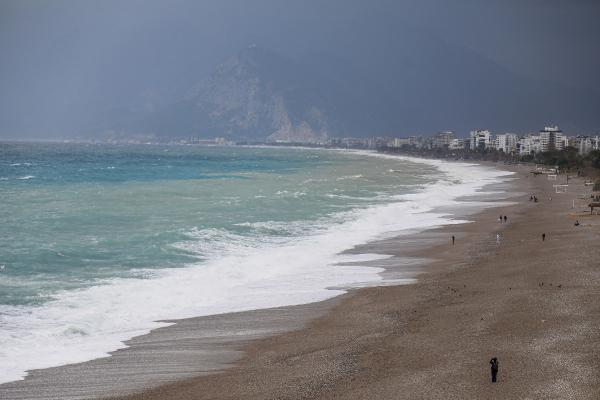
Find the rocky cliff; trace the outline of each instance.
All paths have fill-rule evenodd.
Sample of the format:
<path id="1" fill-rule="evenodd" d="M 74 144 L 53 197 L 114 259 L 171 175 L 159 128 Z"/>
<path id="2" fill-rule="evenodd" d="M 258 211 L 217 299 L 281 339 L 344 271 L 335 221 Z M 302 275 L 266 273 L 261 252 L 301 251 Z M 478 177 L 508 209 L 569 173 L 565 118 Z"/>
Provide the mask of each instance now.
<path id="1" fill-rule="evenodd" d="M 199 136 L 203 137 L 224 136 L 235 139 L 255 140 L 316 142 L 328 137 L 331 128 L 332 114 L 324 88 L 332 85 L 309 68 L 277 54 L 252 46 L 220 65 L 215 72 L 195 86 L 182 100 L 151 114 L 143 119 L 138 129 L 151 132 L 158 136 Z"/>

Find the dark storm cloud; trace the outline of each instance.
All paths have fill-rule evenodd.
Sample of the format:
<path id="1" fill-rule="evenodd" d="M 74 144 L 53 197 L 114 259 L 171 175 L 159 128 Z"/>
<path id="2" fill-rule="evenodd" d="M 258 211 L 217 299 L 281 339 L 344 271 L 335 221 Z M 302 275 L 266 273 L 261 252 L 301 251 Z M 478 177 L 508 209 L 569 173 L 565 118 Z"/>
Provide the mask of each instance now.
<path id="1" fill-rule="evenodd" d="M 587 92 L 584 102 L 598 103 L 597 97 L 588 93 L 600 93 L 600 52 L 598 46 L 600 35 L 600 1 L 546 0 L 492 1 L 470 0 L 357 1 L 339 0 L 322 1 L 240 0 L 210 1 L 45 1 L 1 0 L 0 8 L 0 137 L 58 137 L 78 129 L 82 122 L 102 108 L 133 104 L 151 108 L 175 99 L 227 57 L 253 42 L 293 58 L 326 57 L 354 60 L 351 67 L 376 74 L 402 62 L 390 50 L 417 53 L 421 51 L 415 36 L 426 36 L 479 53 L 501 67 L 526 77 L 550 81 Z M 591 129 L 589 120 L 580 129 Z"/>

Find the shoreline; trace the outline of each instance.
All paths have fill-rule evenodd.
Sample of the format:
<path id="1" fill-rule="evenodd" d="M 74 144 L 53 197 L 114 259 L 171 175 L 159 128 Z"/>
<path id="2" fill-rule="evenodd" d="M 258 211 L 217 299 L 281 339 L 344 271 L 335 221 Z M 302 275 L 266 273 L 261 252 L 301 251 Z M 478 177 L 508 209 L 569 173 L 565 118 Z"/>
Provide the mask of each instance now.
<path id="1" fill-rule="evenodd" d="M 208 355 L 208 360 L 200 366 L 194 365 L 193 360 L 165 354 L 166 359 L 156 362 L 160 364 L 163 360 L 168 366 L 167 370 L 154 370 L 149 373 L 145 370 L 145 366 L 136 366 L 135 360 L 141 358 L 155 360 L 157 349 L 149 350 L 154 353 L 150 355 L 144 353 L 144 348 L 153 341 L 152 336 L 144 334 L 128 340 L 120 347 L 123 351 L 118 350 L 110 353 L 111 357 L 102 357 L 80 363 L 30 370 L 27 378 L 23 380 L 10 382 L 0 385 L 0 394 L 6 395 L 11 398 L 31 398 L 35 392 L 35 398 L 44 398 L 44 392 L 59 393 L 63 396 L 69 395 L 73 381 L 77 381 L 79 386 L 86 386 L 94 390 L 93 394 L 100 393 L 104 394 L 107 389 L 112 394 L 121 393 L 130 393 L 133 389 L 137 390 L 154 385 L 201 374 L 207 371 L 219 370 L 224 365 L 228 365 L 233 358 L 236 351 L 232 350 L 216 352 L 223 353 L 221 362 L 215 361 L 213 356 L 215 352 L 200 342 L 200 352 Z M 390 263 L 385 260 L 388 256 L 383 256 L 382 260 L 366 261 L 374 257 L 357 257 L 349 253 L 344 257 L 341 251 L 337 264 L 341 270 L 349 268 L 356 270 L 356 266 L 373 267 L 381 271 L 390 267 Z M 491 180 L 487 175 L 494 176 L 498 173 L 491 170 L 480 180 L 469 180 L 467 174 L 472 173 L 469 167 L 452 167 L 442 168 L 443 172 L 467 177 L 464 193 L 473 193 L 473 188 L 480 187 Z M 426 215 L 432 215 L 423 221 L 425 227 L 418 228 L 419 219 L 418 215 L 414 215 L 408 226 L 414 226 L 419 229 L 427 229 L 427 225 L 432 223 L 431 217 L 439 223 L 450 223 L 457 216 L 442 217 L 442 214 L 436 212 L 437 208 L 430 210 L 425 206 Z M 219 331 L 211 333 L 206 331 L 200 322 L 194 330 L 200 331 L 197 338 L 196 332 L 188 335 L 195 340 L 204 340 L 203 335 L 211 337 L 221 335 L 224 342 L 238 341 L 239 334 L 234 332 L 224 333 Z M 355 285 L 343 280 L 334 281 L 329 285 L 328 289 L 338 289 L 338 294 L 331 290 L 332 295 L 324 297 L 328 298 L 339 296 L 340 291 L 346 291 L 357 287 L 374 286 L 380 282 L 368 284 L 359 282 Z M 280 321 L 265 329 L 260 328 L 265 335 L 276 333 L 284 329 L 289 330 L 298 328 L 295 318 L 290 318 L 290 322 L 285 322 L 286 328 L 279 327 Z M 394 273 L 396 280 L 392 282 L 388 280 L 387 284 L 394 284 L 405 283 L 412 279 L 409 275 L 414 275 L 414 267 L 407 265 L 403 265 L 404 269 L 410 271 Z M 120 369 L 122 374 L 127 372 L 119 363 L 125 363 L 135 377 L 131 383 L 127 380 L 115 375 L 110 369 Z M 156 322 L 176 323 L 187 320 L 167 319 L 161 319 Z M 165 329 L 152 329 L 161 333 L 157 337 L 163 340 Z M 73 392 L 76 399 L 84 392 L 77 388 Z M 392 226 L 406 226 L 407 221 L 400 223 L 391 223 Z M 180 364 L 182 373 L 176 372 L 174 364 Z M 380 154 L 368 154 L 369 158 L 375 157 L 380 158 Z M 429 199 L 428 194 L 423 194 L 417 197 Z M 106 390 L 98 391 L 97 386 L 104 386 Z M 247 335 L 246 341 L 258 335 Z M 64 386 L 64 393 L 56 388 Z M 425 185 L 423 193 L 430 192 Z M 206 319 L 209 324 L 213 322 L 210 317 Z M 223 317 L 225 326 L 228 322 L 227 318 Z M 90 371 L 94 371 L 94 376 L 89 377 Z M 414 198 L 410 197 L 410 203 L 414 202 Z M 282 307 L 276 303 L 272 303 L 277 307 Z M 161 351 L 169 352 L 162 347 Z M 433 201 L 433 205 L 441 202 Z M 410 233 L 410 229 L 402 232 Z M 101 381 L 109 381 L 109 385 Z M 243 330 L 241 326 L 236 331 Z M 140 378 L 139 375 L 149 375 Z M 410 216 L 415 213 L 409 211 Z M 368 235 L 373 233 L 367 230 Z M 442 201 L 445 205 L 450 203 Z M 362 227 L 357 227 L 359 232 Z M 353 257 L 354 261 L 348 262 Z M 406 264 L 405 259 L 401 264 Z M 176 328 L 173 334 L 177 334 Z"/>
<path id="2" fill-rule="evenodd" d="M 513 223 L 512 218 L 506 226 L 499 226 L 496 216 L 500 210 L 509 215 L 512 206 L 488 209 L 463 210 L 476 222 L 457 225 L 446 225 L 419 233 L 386 239 L 360 246 L 352 250 L 353 254 L 368 253 L 390 254 L 402 247 L 399 253 L 401 260 L 415 261 L 415 265 L 426 264 L 425 271 L 421 267 L 415 268 L 408 262 L 403 266 L 405 274 L 420 275 L 417 283 L 406 286 L 391 286 L 385 285 L 368 288 L 353 289 L 348 293 L 323 302 L 305 305 L 196 318 L 176 321 L 176 325 L 156 330 L 152 333 L 128 341 L 132 349 L 142 350 L 137 357 L 138 361 L 144 359 L 154 362 L 168 361 L 167 346 L 160 348 L 144 348 L 144 343 L 149 344 L 148 336 L 169 332 L 169 337 L 179 328 L 186 341 L 196 340 L 189 361 L 189 376 L 182 376 L 180 382 L 170 383 L 166 380 L 163 385 L 125 398 L 130 399 L 167 398 L 295 398 L 307 395 L 300 386 L 319 377 L 297 375 L 292 364 L 287 378 L 270 382 L 273 372 L 266 373 L 269 364 L 281 361 L 279 354 L 284 358 L 289 359 L 278 347 L 284 342 L 288 349 L 310 346 L 303 333 L 316 331 L 332 332 L 331 323 L 338 320 L 357 305 L 364 308 L 366 300 L 380 295 L 386 298 L 391 295 L 384 292 L 416 291 L 407 287 L 417 286 L 422 287 L 430 284 L 431 277 L 437 274 L 449 274 L 440 265 L 459 261 L 454 253 L 457 249 L 474 250 L 464 242 L 481 235 L 481 228 L 508 229 Z M 92 368 L 109 369 L 118 364 L 114 356 L 85 363 Z M 338 397 L 320 388 L 311 390 L 308 397 Z M 443 241 L 457 231 L 457 245 L 453 248 Z M 337 382 L 349 373 L 357 374 L 343 367 L 340 375 L 326 380 Z M 330 369 L 328 365 L 322 365 L 314 360 L 303 360 L 311 364 L 311 369 Z M 162 340 L 181 349 L 181 342 L 163 335 Z M 221 354 L 212 359 L 207 349 L 216 345 Z M 395 314 L 386 315 L 382 318 L 388 322 L 405 318 Z M 115 396 L 120 390 L 110 393 L 97 393 L 91 397 Z M 305 359 L 308 355 L 298 349 L 293 358 Z M 516 183 L 523 189 L 523 181 L 527 180 L 522 171 Z M 189 336 L 189 332 L 200 327 L 202 332 L 195 337 Z M 155 376 L 149 381 L 153 387 L 160 382 L 160 376 Z M 368 334 L 375 342 L 382 333 L 377 331 Z M 351 331 L 362 330 L 354 322 L 347 328 Z M 238 391 L 222 390 L 232 384 Z M 326 338 L 322 338 L 320 346 L 328 347 Z M 227 327 L 228 333 L 223 337 L 223 323 Z M 353 393 L 342 393 L 344 398 L 352 397 Z M 199 357 L 203 359 L 201 366 L 195 365 Z M 257 380 L 251 378 L 243 379 L 250 372 Z M 379 327 L 382 321 L 376 321 L 372 327 Z M 197 325 L 184 327 L 195 320 Z M 396 257 L 389 260 L 397 263 L 400 258 Z M 135 372 L 135 366 L 124 364 Z M 87 398 L 91 393 L 78 393 Z M 364 322 L 366 316 L 362 315 L 358 320 Z M 433 261 L 430 254 L 438 252 Z M 298 382 L 291 388 L 288 382 Z M 469 259 L 478 255 L 468 253 Z M 494 195 L 484 202 L 493 201 Z M 335 346 L 331 344 L 329 351 L 333 351 Z M 213 331 L 207 327 L 212 322 Z M 118 369 L 114 374 L 116 379 L 119 373 Z M 195 393 L 192 387 L 203 393 Z M 431 293 L 431 288 L 427 288 L 426 293 Z M 386 259 L 375 261 L 385 263 Z M 360 358 L 365 355 L 358 351 Z M 131 374 L 131 370 L 121 371 Z M 284 366 L 290 364 L 288 359 Z M 214 388 L 212 392 L 205 389 Z M 386 273 L 394 274 L 386 269 Z"/>
<path id="3" fill-rule="evenodd" d="M 155 219 L 154 200 L 145 199 L 140 220 L 153 221 L 111 243 L 128 243 L 149 250 L 133 254 L 133 258 L 155 268 L 139 273 L 135 269 L 124 279 L 107 275 L 96 284 L 76 290 L 60 291 L 37 306 L 10 309 L 5 313 L 8 330 L 5 355 L 2 359 L 2 383 L 22 379 L 29 371 L 97 359 L 124 347 L 123 342 L 165 325 L 162 321 L 321 301 L 344 292 L 327 289 L 351 287 L 356 282 L 379 281 L 381 269 L 339 263 L 348 259 L 365 260 L 371 256 L 341 256 L 342 251 L 389 233 L 451 223 L 451 217 L 428 212 L 441 206 L 454 204 L 456 195 L 472 193 L 501 174 L 496 170 L 432 161 L 409 163 L 402 158 L 362 152 L 348 152 L 322 151 L 324 170 L 301 169 L 298 176 L 278 173 L 276 181 L 270 182 L 272 171 L 257 178 L 267 189 L 267 196 L 253 194 L 255 184 L 240 189 L 251 207 L 248 215 L 241 209 L 230 209 L 239 219 L 226 217 L 226 230 L 210 228 L 221 224 L 220 214 L 229 215 L 229 199 L 206 207 L 186 196 L 182 197 L 181 210 L 173 223 L 164 218 Z M 196 199 L 203 199 L 203 181 L 177 181 L 175 192 L 193 187 Z M 298 149 L 281 154 L 304 162 L 320 155 Z M 237 182 L 226 180 L 221 194 L 227 199 L 228 191 L 236 192 Z M 87 241 L 75 238 L 69 242 L 86 254 Z M 116 215 L 126 208 L 133 216 L 137 213 L 124 201 L 114 210 Z M 114 260 L 130 259 L 127 249 L 122 246 Z M 16 195 L 10 203 L 18 216 L 21 202 Z M 188 217 L 201 209 L 213 211 L 188 221 Z M 169 262 L 177 260 L 187 263 L 174 265 L 184 268 L 169 268 Z M 137 237 L 137 231 L 145 236 L 145 241 L 129 240 Z M 170 260 L 164 268 L 159 266 L 165 255 Z M 70 274 L 77 278 L 78 272 L 65 265 Z M 63 228 L 68 234 L 72 227 L 67 223 Z M 48 231 L 46 240 L 52 240 L 52 232 Z M 119 192 L 107 191 L 117 198 Z M 95 194 L 88 190 L 91 202 Z M 253 149 L 248 157 L 257 155 Z M 135 187 L 143 191 L 149 187 Z M 291 219 L 289 224 L 279 222 Z M 155 235 L 163 231 L 171 233 Z"/>
<path id="4" fill-rule="evenodd" d="M 125 347 L 110 353 L 108 357 L 97 358 L 89 361 L 30 371 L 26 379 L 0 384 L 0 395 L 13 399 L 78 398 L 101 398 L 126 395 L 173 382 L 223 371 L 236 365 L 243 357 L 243 348 L 251 341 L 302 329 L 311 321 L 326 313 L 342 299 L 365 287 L 412 284 L 430 259 L 409 256 L 405 254 L 407 248 L 416 247 L 414 231 L 408 230 L 398 236 L 374 242 L 380 244 L 374 247 L 369 244 L 359 245 L 340 254 L 385 254 L 390 256 L 362 262 L 342 262 L 338 265 L 358 265 L 382 269 L 383 281 L 362 285 L 331 287 L 331 289 L 343 289 L 346 293 L 321 301 L 294 306 L 289 306 L 162 321 L 173 325 L 155 329 L 148 333 L 125 341 Z M 482 206 L 469 204 L 448 208 L 453 220 L 478 212 Z M 417 234 L 431 236 L 426 239 L 429 244 L 440 240 L 427 232 L 433 228 L 429 227 Z M 402 252 L 381 243 L 390 242 L 393 248 L 398 241 L 402 241 Z M 459 201 L 489 201 L 474 195 L 474 199 L 455 199 Z M 191 350 L 185 357 L 181 356 L 181 347 Z M 506 183 L 496 183 L 482 187 L 481 191 L 487 193 L 487 187 Z M 162 367 L 148 368 L 147 361 Z M 175 350 L 171 351 L 169 346 L 174 346 Z"/>
<path id="5" fill-rule="evenodd" d="M 414 250 L 409 256 L 437 255 L 415 284 L 358 289 L 341 297 L 328 313 L 312 321 L 303 329 L 250 342 L 244 348 L 245 356 L 236 366 L 220 374 L 188 379 L 124 398 L 128 399 L 277 398 L 396 398 L 401 393 L 403 398 L 600 398 L 600 383 L 595 372 L 600 365 L 596 357 L 600 335 L 600 315 L 594 301 L 600 276 L 595 270 L 600 254 L 597 244 L 600 222 L 592 219 L 581 227 L 573 227 L 570 202 L 587 189 L 578 181 L 572 185 L 574 192 L 553 195 L 551 184 L 540 178 L 530 178 L 524 167 L 515 183 L 519 192 L 539 194 L 540 203 L 528 202 L 522 195 L 516 205 L 483 210 L 472 217 L 475 223 L 446 226 L 416 235 L 422 243 L 431 240 L 431 235 L 446 236 L 458 230 L 456 247 L 446 242 Z M 499 382 L 493 386 L 489 383 L 488 361 L 494 355 L 500 359 Z M 507 225 L 496 222 L 498 214 L 510 216 Z M 496 245 L 495 234 L 502 233 L 501 243 Z M 543 243 L 540 238 L 540 231 L 549 235 Z"/>

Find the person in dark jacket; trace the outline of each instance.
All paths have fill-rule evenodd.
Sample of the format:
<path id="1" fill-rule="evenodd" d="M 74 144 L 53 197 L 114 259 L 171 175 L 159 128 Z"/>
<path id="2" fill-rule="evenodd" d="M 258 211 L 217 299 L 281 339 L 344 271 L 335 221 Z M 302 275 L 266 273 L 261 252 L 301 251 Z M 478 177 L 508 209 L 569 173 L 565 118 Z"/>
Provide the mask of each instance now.
<path id="1" fill-rule="evenodd" d="M 497 379 L 497 375 L 499 366 L 498 359 L 495 357 L 493 357 L 490 361 L 491 368 L 491 372 L 492 382 L 495 383 Z"/>

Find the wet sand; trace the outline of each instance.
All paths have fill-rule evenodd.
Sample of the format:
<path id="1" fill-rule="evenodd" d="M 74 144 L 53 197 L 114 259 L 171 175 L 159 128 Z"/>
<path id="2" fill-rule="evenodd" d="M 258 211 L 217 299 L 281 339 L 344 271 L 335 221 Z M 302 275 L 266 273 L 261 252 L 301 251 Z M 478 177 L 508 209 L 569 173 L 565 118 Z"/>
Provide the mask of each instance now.
<path id="1" fill-rule="evenodd" d="M 218 374 L 194 378 L 163 386 L 126 398 L 131 399 L 358 399 L 479 399 L 483 398 L 600 399 L 600 383 L 598 378 L 600 333 L 600 217 L 579 218 L 583 226 L 575 227 L 571 207 L 574 199 L 581 210 L 586 202 L 577 197 L 590 191 L 578 181 L 571 182 L 569 194 L 554 194 L 551 182 L 542 177 L 529 177 L 523 166 L 514 190 L 538 195 L 539 203 L 528 202 L 528 195 L 519 196 L 515 205 L 487 210 L 471 217 L 475 223 L 446 227 L 416 235 L 424 241 L 434 241 L 435 237 L 447 237 L 445 243 L 413 250 L 413 257 L 435 257 L 415 284 L 360 289 L 343 296 L 326 314 L 312 321 L 303 329 L 250 342 L 243 348 L 245 356 L 236 366 Z M 499 357 L 500 370 L 497 384 L 490 383 L 489 358 Z M 360 251 L 383 252 L 380 246 L 391 246 L 389 241 L 364 246 Z M 501 224 L 496 220 L 500 214 L 509 216 L 508 224 Z M 457 235 L 456 246 L 451 246 L 451 234 Z M 496 233 L 502 234 L 500 245 L 496 243 Z"/>
<path id="2" fill-rule="evenodd" d="M 513 205 L 480 210 L 467 218 L 475 223 L 448 226 L 416 234 L 383 240 L 358 247 L 351 252 L 389 254 L 397 256 L 375 262 L 387 269 L 384 275 L 390 282 L 418 277 L 418 281 L 410 285 L 358 289 L 329 301 L 301 306 L 183 320 L 127 342 L 132 347 L 115 352 L 114 356 L 85 363 L 33 372 L 25 381 L 0 386 L 0 397 L 20 399 L 71 398 L 99 398 L 135 393 L 122 399 L 269 399 L 348 398 L 352 399 L 511 398 L 600 398 L 597 354 L 600 331 L 600 217 L 579 218 L 584 225 L 574 228 L 571 205 L 574 198 L 580 207 L 587 203 L 577 196 L 590 191 L 579 182 L 571 185 L 569 194 L 553 194 L 552 182 L 542 177 L 532 178 L 527 173 L 530 167 L 521 167 L 514 183 L 498 187 L 517 196 Z M 490 384 L 488 360 L 494 355 L 500 359 L 499 383 Z M 539 204 L 527 201 L 533 191 L 541 198 Z M 496 195 L 489 197 L 487 206 L 500 204 Z M 510 216 L 507 224 L 498 224 L 499 214 Z M 451 244 L 450 235 L 456 235 L 456 246 Z M 496 233 L 502 233 L 500 244 L 496 243 Z"/>

